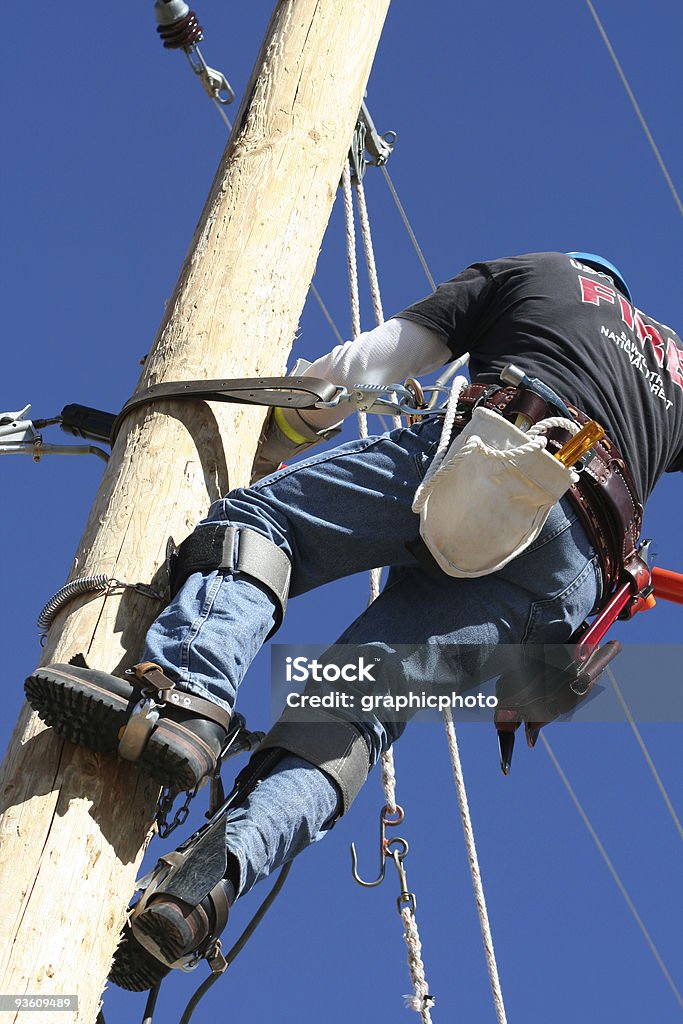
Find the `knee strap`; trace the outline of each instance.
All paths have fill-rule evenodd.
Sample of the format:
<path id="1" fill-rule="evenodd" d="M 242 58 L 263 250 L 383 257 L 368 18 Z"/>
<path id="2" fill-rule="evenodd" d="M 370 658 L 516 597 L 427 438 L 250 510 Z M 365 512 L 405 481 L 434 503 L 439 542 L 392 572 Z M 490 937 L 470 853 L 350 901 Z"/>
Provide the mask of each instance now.
<path id="1" fill-rule="evenodd" d="M 248 576 L 262 584 L 269 590 L 276 602 L 276 624 L 269 636 L 273 635 L 280 626 L 286 609 L 291 573 L 291 563 L 287 555 L 269 539 L 250 529 L 221 524 L 200 527 L 185 539 L 169 559 L 170 591 L 174 597 L 189 576 L 196 572 L 206 573 L 215 570 L 233 571 Z"/>
<path id="2" fill-rule="evenodd" d="M 287 709 L 263 740 L 254 756 L 269 748 L 280 748 L 307 761 L 331 777 L 341 791 L 342 807 L 341 814 L 345 814 L 365 782 L 370 768 L 368 746 L 362 735 L 351 723 L 317 709 L 315 719 L 300 720 L 300 709 Z"/>

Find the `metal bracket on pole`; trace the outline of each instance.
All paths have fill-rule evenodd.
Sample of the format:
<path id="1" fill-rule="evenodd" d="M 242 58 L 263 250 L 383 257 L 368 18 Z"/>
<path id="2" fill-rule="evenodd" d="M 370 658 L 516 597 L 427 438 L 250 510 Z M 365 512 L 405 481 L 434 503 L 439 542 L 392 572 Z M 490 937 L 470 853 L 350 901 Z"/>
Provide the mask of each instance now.
<path id="1" fill-rule="evenodd" d="M 397 139 L 396 132 L 389 130 L 380 135 L 376 128 L 365 102 L 363 100 L 355 129 L 349 155 L 351 166 L 352 178 L 362 181 L 367 166 L 384 166 L 391 155 Z"/>

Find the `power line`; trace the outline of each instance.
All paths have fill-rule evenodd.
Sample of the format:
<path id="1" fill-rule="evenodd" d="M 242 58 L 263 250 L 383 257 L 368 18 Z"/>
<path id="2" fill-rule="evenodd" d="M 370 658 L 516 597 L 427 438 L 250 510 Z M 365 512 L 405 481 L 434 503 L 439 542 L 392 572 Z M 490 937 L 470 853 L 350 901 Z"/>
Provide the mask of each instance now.
<path id="1" fill-rule="evenodd" d="M 397 192 L 385 165 L 381 165 L 381 169 L 403 222 L 415 250 L 425 273 L 432 290 L 436 290 L 436 284 L 428 266 L 426 261 Z"/>
<path id="2" fill-rule="evenodd" d="M 344 340 L 331 315 L 327 307 L 313 282 L 311 282 L 310 289 L 333 332 L 339 343 L 344 345 Z"/>
<path id="3" fill-rule="evenodd" d="M 683 999 L 665 965 L 662 958 L 624 885 L 581 804 L 568 779 L 561 767 L 545 735 L 541 731 L 541 739 L 550 758 L 584 823 L 595 843 L 613 878 L 646 940 L 654 957 L 666 979 L 679 1005 L 683 1008 Z"/>
<path id="4" fill-rule="evenodd" d="M 615 692 L 622 706 L 632 730 L 650 769 L 679 834 L 683 840 L 683 828 L 647 748 L 638 729 L 626 702 L 610 667 L 608 667 L 607 672 Z"/>
<path id="5" fill-rule="evenodd" d="M 626 91 L 656 158 L 665 179 L 680 212 L 683 216 L 683 203 L 676 189 L 652 134 L 610 41 L 591 0 L 585 0 L 620 77 Z"/>

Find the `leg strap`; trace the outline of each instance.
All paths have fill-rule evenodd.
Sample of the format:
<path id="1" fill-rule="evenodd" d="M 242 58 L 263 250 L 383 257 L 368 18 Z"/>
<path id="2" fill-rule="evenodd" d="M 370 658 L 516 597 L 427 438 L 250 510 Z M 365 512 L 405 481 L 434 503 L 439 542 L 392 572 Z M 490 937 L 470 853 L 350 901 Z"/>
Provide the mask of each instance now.
<path id="1" fill-rule="evenodd" d="M 273 635 L 280 626 L 285 612 L 291 575 L 291 562 L 285 553 L 266 537 L 250 529 L 221 524 L 198 527 L 169 558 L 171 596 L 175 596 L 188 577 L 195 572 L 207 573 L 216 570 L 224 570 L 238 572 L 252 578 L 268 588 L 276 602 L 276 625 L 269 635 Z"/>
<path id="2" fill-rule="evenodd" d="M 287 709 L 262 742 L 255 754 L 270 748 L 279 748 L 300 757 L 326 773 L 337 785 L 341 793 L 342 803 L 341 815 L 346 813 L 366 780 L 370 768 L 368 746 L 361 734 L 351 723 L 317 710 L 315 721 L 297 719 L 298 709 Z"/>

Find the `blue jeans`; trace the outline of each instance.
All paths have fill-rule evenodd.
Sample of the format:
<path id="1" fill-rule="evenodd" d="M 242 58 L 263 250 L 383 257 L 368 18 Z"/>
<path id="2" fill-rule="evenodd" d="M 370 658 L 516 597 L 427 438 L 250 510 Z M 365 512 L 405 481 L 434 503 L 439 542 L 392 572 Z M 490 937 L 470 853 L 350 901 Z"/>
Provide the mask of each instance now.
<path id="1" fill-rule="evenodd" d="M 495 574 L 475 579 L 434 578 L 424 572 L 406 546 L 419 539 L 419 519 L 411 510 L 412 498 L 436 450 L 441 422 L 433 417 L 412 427 L 347 443 L 275 472 L 248 489 L 236 489 L 214 504 L 197 529 L 219 522 L 249 528 L 270 538 L 292 561 L 291 598 L 337 579 L 381 565 L 392 569 L 379 599 L 361 613 L 337 642 L 391 651 L 392 645 L 463 644 L 463 651 L 503 644 L 566 642 L 598 601 L 601 583 L 597 557 L 567 498 L 554 507 L 540 536 L 524 553 Z M 143 659 L 156 662 L 187 689 L 232 710 L 240 682 L 275 622 L 275 603 L 267 588 L 241 575 L 215 572 L 192 575 L 149 630 Z M 287 755 L 241 806 L 229 814 L 228 845 L 241 864 L 241 893 L 326 833 L 338 812 L 338 790 L 327 775 L 298 757 Z M 368 743 L 372 765 L 400 734 L 402 724 L 374 717 L 358 726 Z"/>

